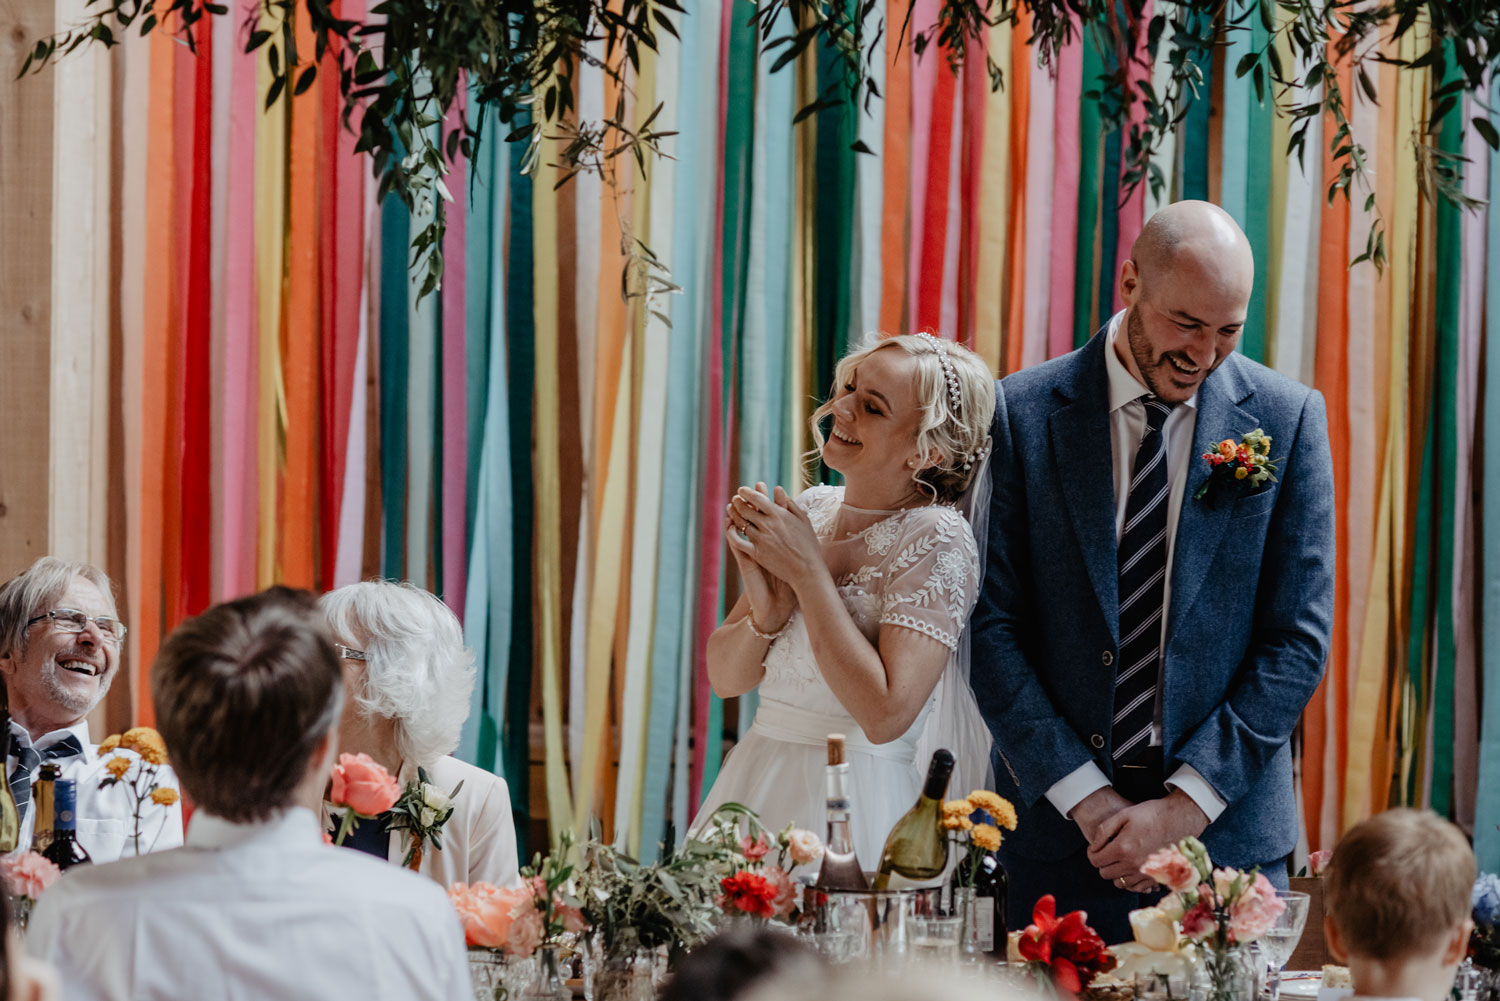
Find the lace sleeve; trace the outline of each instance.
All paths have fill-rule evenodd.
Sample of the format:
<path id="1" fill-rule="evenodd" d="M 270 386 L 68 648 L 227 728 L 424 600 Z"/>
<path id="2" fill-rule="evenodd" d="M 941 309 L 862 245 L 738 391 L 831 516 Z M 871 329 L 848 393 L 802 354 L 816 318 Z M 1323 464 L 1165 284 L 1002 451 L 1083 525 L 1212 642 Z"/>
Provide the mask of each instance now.
<path id="1" fill-rule="evenodd" d="M 960 635 L 977 598 L 980 568 L 977 547 L 968 523 L 952 508 L 936 507 L 913 511 L 903 527 L 902 536 L 889 563 L 884 567 L 880 622 L 912 629 L 940 641 L 951 650 L 956 650 Z"/>
<path id="2" fill-rule="evenodd" d="M 834 518 L 837 514 L 842 498 L 842 488 L 828 485 L 815 485 L 805 490 L 794 499 L 796 504 L 806 511 L 816 533 L 821 537 L 826 535 Z"/>

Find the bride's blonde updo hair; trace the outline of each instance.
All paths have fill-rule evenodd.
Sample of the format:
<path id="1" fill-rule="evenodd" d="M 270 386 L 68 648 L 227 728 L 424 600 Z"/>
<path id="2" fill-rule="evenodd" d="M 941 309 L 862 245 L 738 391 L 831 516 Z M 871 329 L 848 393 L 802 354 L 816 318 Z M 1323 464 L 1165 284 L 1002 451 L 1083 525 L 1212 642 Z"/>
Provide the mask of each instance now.
<path id="1" fill-rule="evenodd" d="M 920 414 L 915 444 L 923 455 L 935 450 L 940 457 L 936 466 L 913 471 L 912 479 L 923 493 L 942 503 L 955 503 L 963 494 L 991 449 L 990 429 L 996 405 L 994 377 L 980 355 L 959 344 L 924 332 L 913 335 L 871 335 L 837 364 L 829 399 L 810 415 L 811 430 L 818 447 L 814 459 L 827 441 L 820 425 L 831 413 L 841 387 L 849 383 L 858 364 L 877 350 L 902 350 L 916 360 L 915 388 Z"/>

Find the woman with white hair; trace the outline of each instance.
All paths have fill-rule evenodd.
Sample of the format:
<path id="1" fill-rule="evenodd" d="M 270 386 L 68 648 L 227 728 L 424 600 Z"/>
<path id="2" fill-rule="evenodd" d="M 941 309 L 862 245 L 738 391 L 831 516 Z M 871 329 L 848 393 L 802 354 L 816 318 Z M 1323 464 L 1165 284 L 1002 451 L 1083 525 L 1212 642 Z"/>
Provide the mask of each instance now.
<path id="1" fill-rule="evenodd" d="M 451 756 L 469 711 L 475 673 L 473 655 L 464 645 L 460 624 L 451 610 L 435 596 L 409 583 L 371 581 L 349 585 L 325 594 L 320 602 L 343 662 L 347 700 L 339 730 L 340 752 L 365 754 L 394 774 L 403 791 L 425 771 L 430 789 L 422 790 L 431 813 L 415 811 L 429 821 L 447 807 L 446 796 L 458 788 L 451 801 L 452 813 L 432 838 L 415 839 L 399 808 L 380 822 L 363 821 L 345 844 L 409 866 L 444 886 L 482 881 L 501 886 L 518 883 L 518 859 L 508 786 L 502 778 Z"/>

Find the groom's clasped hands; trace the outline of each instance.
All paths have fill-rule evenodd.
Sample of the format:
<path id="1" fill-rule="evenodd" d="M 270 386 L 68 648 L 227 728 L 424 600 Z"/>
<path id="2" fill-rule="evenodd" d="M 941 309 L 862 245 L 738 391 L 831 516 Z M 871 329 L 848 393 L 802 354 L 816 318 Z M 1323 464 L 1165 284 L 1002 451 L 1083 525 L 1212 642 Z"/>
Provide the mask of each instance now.
<path id="1" fill-rule="evenodd" d="M 1149 855 L 1165 845 L 1174 844 L 1185 837 L 1201 835 L 1208 825 L 1208 818 L 1190 796 L 1175 788 L 1165 797 L 1133 804 L 1112 787 L 1104 787 L 1089 795 L 1074 808 L 1071 815 L 1089 841 L 1088 859 L 1102 877 L 1121 888 L 1135 892 L 1148 892 L 1156 889 L 1156 882 L 1140 872 Z"/>

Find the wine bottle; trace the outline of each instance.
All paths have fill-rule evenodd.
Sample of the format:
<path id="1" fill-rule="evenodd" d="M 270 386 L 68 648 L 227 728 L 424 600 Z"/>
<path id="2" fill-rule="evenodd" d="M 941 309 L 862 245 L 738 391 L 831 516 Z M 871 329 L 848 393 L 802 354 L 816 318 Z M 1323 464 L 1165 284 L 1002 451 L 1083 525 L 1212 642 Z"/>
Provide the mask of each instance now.
<path id="1" fill-rule="evenodd" d="M 817 888 L 823 890 L 866 890 L 868 882 L 860 864 L 852 838 L 851 821 L 852 808 L 847 794 L 848 766 L 845 750 L 845 735 L 831 734 L 827 736 L 826 802 L 827 824 L 824 854 L 816 883 Z"/>
<path id="2" fill-rule="evenodd" d="M 61 775 L 61 768 L 54 763 L 50 762 L 41 766 L 37 779 L 33 786 L 33 797 L 35 822 L 32 838 L 32 851 L 43 852 L 52 841 L 54 833 L 54 783 Z"/>
<path id="3" fill-rule="evenodd" d="M 52 841 L 43 852 L 43 856 L 64 870 L 79 864 L 92 862 L 90 856 L 78 842 L 76 836 L 76 781 L 71 779 L 57 779 L 54 784 L 55 805 Z"/>
<path id="4" fill-rule="evenodd" d="M 982 859 L 974 882 L 975 932 L 979 951 L 1004 961 L 1007 949 L 1008 931 L 1006 920 L 1008 893 L 1008 876 L 1002 864 L 992 853 L 986 853 Z"/>
<path id="5" fill-rule="evenodd" d="M 20 834 L 20 817 L 17 805 L 4 776 L 0 776 L 0 854 L 12 852 L 19 846 Z M 10 717 L 7 706 L 0 704 L 0 735 L 9 740 L 10 728 Z M 0 701 L 3 701 L 3 688 L 0 688 Z"/>
<path id="6" fill-rule="evenodd" d="M 883 847 L 874 887 L 876 891 L 912 886 L 930 885 L 941 877 L 947 865 L 949 844 L 941 826 L 941 806 L 954 766 L 954 757 L 947 749 L 939 749 L 933 754 L 924 786 L 917 801 L 890 831 Z M 900 879 L 892 886 L 893 876 Z"/>

